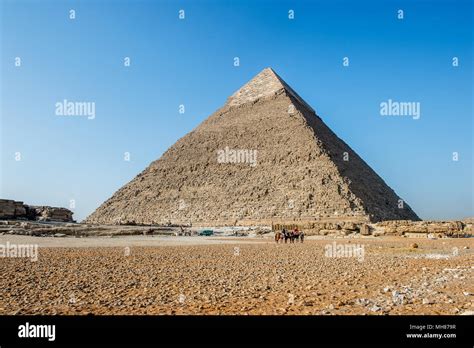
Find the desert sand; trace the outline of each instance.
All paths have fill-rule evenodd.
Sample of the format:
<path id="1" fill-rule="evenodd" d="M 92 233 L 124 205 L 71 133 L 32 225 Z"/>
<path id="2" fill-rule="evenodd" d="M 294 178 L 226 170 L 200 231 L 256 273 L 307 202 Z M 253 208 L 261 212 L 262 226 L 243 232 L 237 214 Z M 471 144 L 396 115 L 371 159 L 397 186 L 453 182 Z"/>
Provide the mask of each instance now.
<path id="1" fill-rule="evenodd" d="M 474 240 L 469 238 L 417 239 L 396 237 L 338 238 L 311 237 L 302 244 L 275 244 L 272 240 L 263 238 L 132 236 L 109 238 L 58 238 L 2 235 L 0 243 L 36 243 L 40 246 L 36 263 L 26 258 L 0 258 L 0 314 L 229 314 L 233 315 L 262 314 L 305 314 L 322 315 L 357 314 L 379 315 L 386 314 L 473 314 L 474 274 Z M 334 242 L 345 245 L 354 244 L 364 245 L 364 260 L 353 257 L 326 257 L 325 246 Z"/>

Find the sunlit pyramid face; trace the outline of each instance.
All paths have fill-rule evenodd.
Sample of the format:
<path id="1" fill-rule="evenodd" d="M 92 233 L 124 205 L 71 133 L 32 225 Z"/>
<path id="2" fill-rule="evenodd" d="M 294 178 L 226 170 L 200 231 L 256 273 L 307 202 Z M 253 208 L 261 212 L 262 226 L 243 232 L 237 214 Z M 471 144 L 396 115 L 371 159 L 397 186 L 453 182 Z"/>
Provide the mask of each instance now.
<path id="1" fill-rule="evenodd" d="M 416 215 L 352 149 L 332 132 L 310 106 L 280 77 L 270 68 L 266 68 L 228 98 L 224 106 L 211 115 L 194 130 L 179 140 L 139 175 L 119 190 L 86 220 L 95 223 L 195 224 L 224 225 L 270 225 L 276 222 L 288 222 L 296 220 L 317 221 L 334 219 L 356 221 L 377 221 L 387 219 L 419 219 Z"/>

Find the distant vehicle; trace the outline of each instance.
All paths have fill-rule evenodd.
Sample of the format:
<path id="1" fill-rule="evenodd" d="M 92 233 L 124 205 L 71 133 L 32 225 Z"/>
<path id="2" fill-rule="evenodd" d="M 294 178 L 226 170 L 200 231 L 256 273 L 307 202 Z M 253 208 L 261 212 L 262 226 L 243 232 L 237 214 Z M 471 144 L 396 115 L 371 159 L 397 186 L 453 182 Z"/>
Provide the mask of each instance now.
<path id="1" fill-rule="evenodd" d="M 203 230 L 199 232 L 199 236 L 210 236 L 214 234 L 213 230 Z"/>

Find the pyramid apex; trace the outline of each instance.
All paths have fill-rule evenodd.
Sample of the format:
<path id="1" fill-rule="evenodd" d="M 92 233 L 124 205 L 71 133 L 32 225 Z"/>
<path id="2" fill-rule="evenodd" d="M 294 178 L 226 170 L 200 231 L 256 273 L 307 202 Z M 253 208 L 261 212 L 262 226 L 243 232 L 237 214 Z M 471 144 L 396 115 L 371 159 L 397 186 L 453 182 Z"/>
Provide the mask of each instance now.
<path id="1" fill-rule="evenodd" d="M 228 100 L 227 104 L 230 106 L 236 106 L 252 102 L 264 97 L 273 95 L 280 90 L 284 90 L 295 98 L 299 102 L 312 112 L 315 112 L 274 70 L 272 67 L 266 67 L 255 76 L 247 83 L 233 94 Z"/>

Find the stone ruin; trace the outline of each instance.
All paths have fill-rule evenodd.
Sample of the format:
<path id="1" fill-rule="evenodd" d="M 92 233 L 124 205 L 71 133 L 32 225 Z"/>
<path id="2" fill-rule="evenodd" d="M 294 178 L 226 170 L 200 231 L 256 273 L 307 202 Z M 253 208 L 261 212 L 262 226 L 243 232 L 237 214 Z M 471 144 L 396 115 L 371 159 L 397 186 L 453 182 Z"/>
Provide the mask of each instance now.
<path id="1" fill-rule="evenodd" d="M 473 223 L 471 219 L 466 219 L 461 221 L 423 221 L 395 220 L 383 221 L 374 223 L 364 222 L 346 222 L 331 221 L 319 222 L 297 222 L 282 224 L 272 224 L 272 230 L 292 229 L 297 228 L 304 231 L 308 235 L 316 235 L 347 236 L 353 234 L 380 236 L 382 235 L 391 236 L 399 236 L 421 238 L 425 238 L 462 237 L 469 237 L 473 236 Z"/>
<path id="2" fill-rule="evenodd" d="M 27 205 L 20 201 L 0 199 L 0 220 L 31 220 L 42 221 L 65 222 L 73 222 L 73 212 L 65 208 L 45 206 L 33 206 Z"/>

